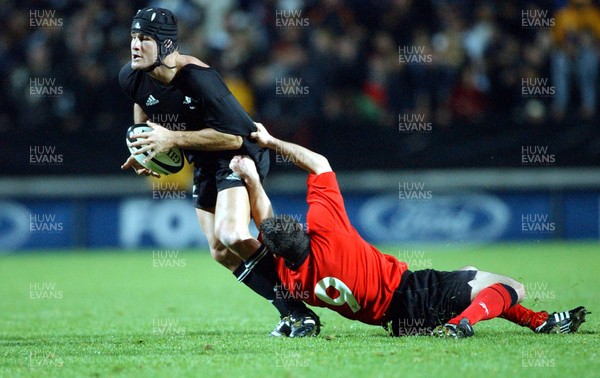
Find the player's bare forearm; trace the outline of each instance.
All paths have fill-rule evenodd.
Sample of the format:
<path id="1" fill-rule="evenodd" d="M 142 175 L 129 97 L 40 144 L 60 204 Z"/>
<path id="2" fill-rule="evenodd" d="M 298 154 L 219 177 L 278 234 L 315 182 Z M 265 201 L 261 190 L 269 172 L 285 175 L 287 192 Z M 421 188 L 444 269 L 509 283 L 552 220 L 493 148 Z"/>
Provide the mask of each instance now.
<path id="1" fill-rule="evenodd" d="M 186 149 L 210 151 L 233 150 L 241 148 L 243 142 L 241 136 L 223 133 L 209 128 L 196 131 L 174 131 L 170 134 L 165 132 L 164 139 L 170 139 L 166 143 L 172 147 L 177 147 Z M 134 123 L 146 123 L 150 119 L 144 112 L 140 105 L 136 103 L 133 110 L 134 119 Z"/>
<path id="2" fill-rule="evenodd" d="M 209 128 L 195 131 L 177 131 L 173 132 L 174 141 L 174 145 L 180 148 L 186 149 L 210 151 L 236 150 L 242 147 L 242 137 L 235 135 L 220 132 L 213 129 Z"/>
<path id="3" fill-rule="evenodd" d="M 271 202 L 263 188 L 260 179 L 256 166 L 253 160 L 246 156 L 237 155 L 232 158 L 229 166 L 232 171 L 240 176 L 244 180 L 249 196 L 252 217 L 256 225 L 259 227 L 263 220 L 273 216 L 273 211 Z"/>
<path id="4" fill-rule="evenodd" d="M 259 227 L 265 219 L 269 218 L 274 216 L 274 214 L 271 202 L 263 188 L 259 180 L 250 182 L 246 179 L 247 189 L 249 194 L 251 209 L 251 214 L 255 224 Z"/>
<path id="5" fill-rule="evenodd" d="M 259 123 L 255 123 L 257 131 L 251 134 L 251 137 L 255 138 L 260 145 L 273 150 L 277 153 L 285 157 L 294 164 L 300 168 L 310 173 L 319 174 L 332 171 L 328 161 L 325 157 L 306 148 L 296 144 L 280 140 L 271 136 L 263 125 Z"/>
<path id="6" fill-rule="evenodd" d="M 131 138 L 138 139 L 137 141 L 130 144 L 130 147 L 135 147 L 139 149 L 134 154 L 151 153 L 147 158 L 152 158 L 154 154 L 163 152 L 173 148 L 180 148 L 194 150 L 214 151 L 231 150 L 238 150 L 242 145 L 242 138 L 239 136 L 219 132 L 213 129 L 205 129 L 194 131 L 172 131 L 154 122 L 146 121 L 147 125 L 151 127 L 151 131 L 144 132 L 131 135 Z"/>

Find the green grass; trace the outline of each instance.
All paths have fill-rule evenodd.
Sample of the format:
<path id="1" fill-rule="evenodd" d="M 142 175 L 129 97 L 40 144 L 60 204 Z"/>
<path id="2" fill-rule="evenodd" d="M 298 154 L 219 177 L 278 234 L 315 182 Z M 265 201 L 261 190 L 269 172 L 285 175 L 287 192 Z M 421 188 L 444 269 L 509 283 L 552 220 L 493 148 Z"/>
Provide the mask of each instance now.
<path id="1" fill-rule="evenodd" d="M 534 297 L 523 303 L 536 309 L 565 310 L 584 303 L 592 313 L 577 335 L 538 335 L 498 318 L 477 324 L 475 337 L 464 340 L 443 340 L 426 337 L 389 338 L 380 328 L 349 321 L 326 309 L 316 309 L 325 324 L 320 337 L 308 339 L 276 339 L 265 337 L 277 321 L 275 310 L 244 286 L 237 283 L 229 273 L 211 260 L 207 253 L 183 250 L 177 256 L 179 267 L 153 267 L 152 251 L 86 251 L 14 255 L 0 257 L 0 377 L 36 376 L 233 377 L 330 377 L 457 376 L 461 377 L 488 376 L 599 376 L 600 264 L 600 245 L 596 244 L 507 244 L 490 246 L 434 247 L 420 248 L 422 255 L 413 258 L 413 268 L 457 269 L 465 265 L 474 265 L 481 269 L 510 275 L 534 289 Z M 399 256 L 407 256 L 404 249 L 383 247 L 382 251 Z"/>

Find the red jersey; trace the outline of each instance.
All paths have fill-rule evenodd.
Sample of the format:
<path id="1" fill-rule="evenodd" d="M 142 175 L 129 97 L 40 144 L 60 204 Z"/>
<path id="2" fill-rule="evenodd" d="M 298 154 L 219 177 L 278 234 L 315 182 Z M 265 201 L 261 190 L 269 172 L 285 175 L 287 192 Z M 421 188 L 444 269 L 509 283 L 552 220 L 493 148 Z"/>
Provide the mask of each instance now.
<path id="1" fill-rule="evenodd" d="M 384 315 L 390 304 L 393 293 L 399 285 L 402 273 L 407 269 L 407 265 L 392 256 L 383 254 L 364 240 L 352 226 L 346 213 L 343 201 L 334 172 L 328 172 L 318 175 L 310 174 L 307 181 L 308 190 L 307 201 L 309 208 L 307 215 L 308 234 L 310 238 L 311 252 L 296 272 L 286 267 L 283 258 L 277 258 L 277 270 L 284 286 L 294 298 L 301 298 L 310 305 L 329 308 L 347 318 L 375 325 L 381 325 L 385 320 Z"/>

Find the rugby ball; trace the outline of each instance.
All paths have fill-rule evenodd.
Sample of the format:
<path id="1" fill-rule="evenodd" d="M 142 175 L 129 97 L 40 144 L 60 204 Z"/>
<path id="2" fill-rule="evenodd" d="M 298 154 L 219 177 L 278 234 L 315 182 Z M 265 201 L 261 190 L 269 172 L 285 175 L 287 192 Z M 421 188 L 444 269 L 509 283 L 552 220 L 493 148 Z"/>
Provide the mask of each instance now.
<path id="1" fill-rule="evenodd" d="M 179 172 L 184 167 L 184 156 L 183 151 L 179 148 L 173 148 L 167 151 L 155 155 L 152 159 L 147 162 L 144 161 L 150 153 L 146 152 L 138 155 L 133 155 L 138 149 L 138 147 L 129 147 L 129 143 L 134 143 L 137 139 L 130 138 L 132 134 L 136 134 L 153 130 L 153 129 L 145 124 L 134 124 L 127 130 L 126 139 L 127 145 L 130 152 L 139 163 L 146 168 L 162 175 L 167 175 Z"/>

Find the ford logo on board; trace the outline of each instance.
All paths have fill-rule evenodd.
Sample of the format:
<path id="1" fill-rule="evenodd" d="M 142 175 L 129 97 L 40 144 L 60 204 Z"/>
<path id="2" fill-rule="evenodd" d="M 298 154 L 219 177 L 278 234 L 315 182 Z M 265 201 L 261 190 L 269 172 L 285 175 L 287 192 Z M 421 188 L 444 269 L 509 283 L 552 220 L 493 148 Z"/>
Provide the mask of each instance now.
<path id="1" fill-rule="evenodd" d="M 372 198 L 363 204 L 359 211 L 359 221 L 366 238 L 375 242 L 439 241 L 492 241 L 498 239 L 507 229 L 510 219 L 510 210 L 506 204 L 496 196 L 485 194 L 461 193 L 457 194 L 436 195 L 426 200 L 399 200 L 397 196 L 380 196 Z"/>

